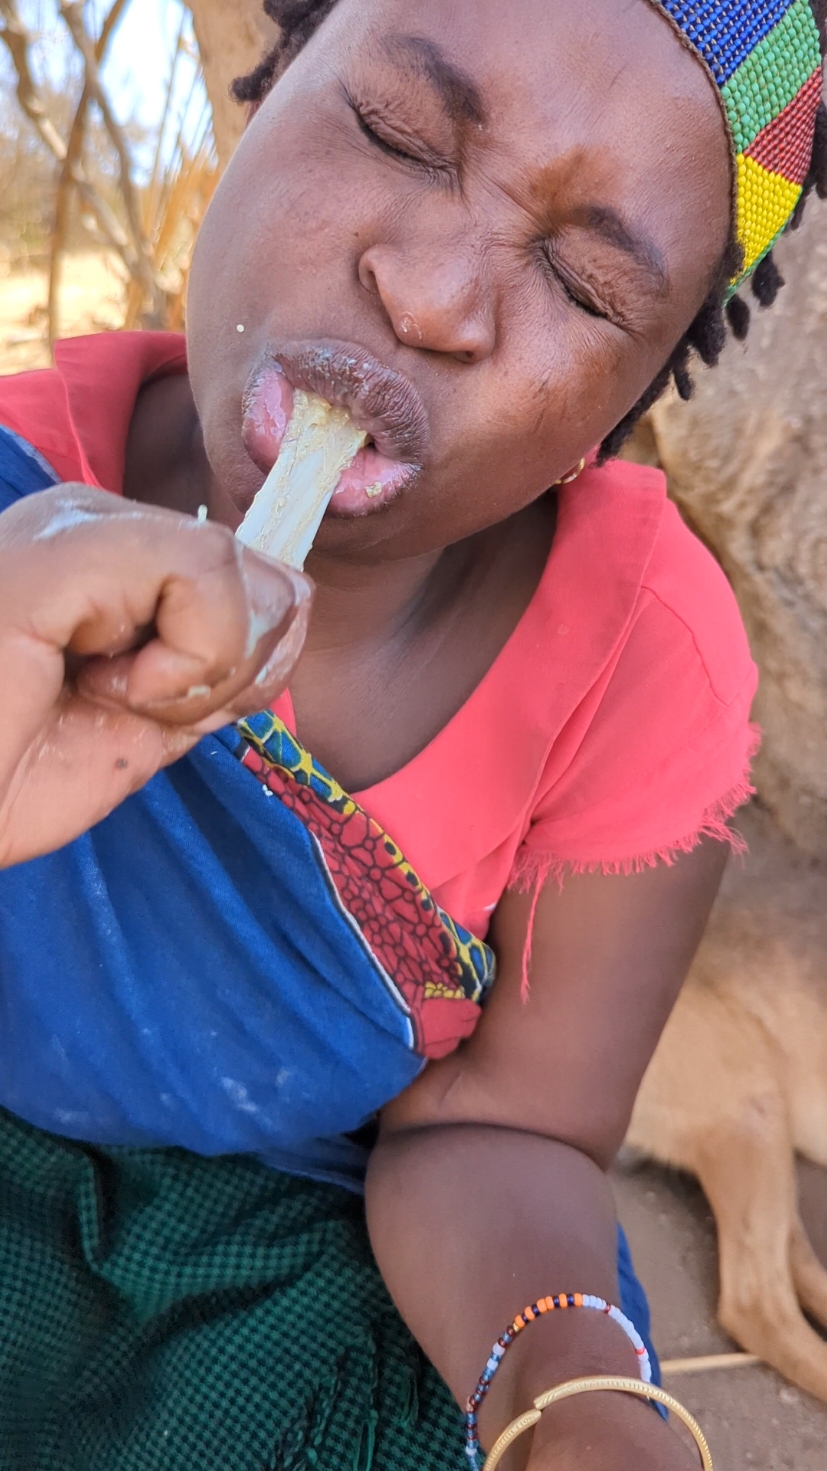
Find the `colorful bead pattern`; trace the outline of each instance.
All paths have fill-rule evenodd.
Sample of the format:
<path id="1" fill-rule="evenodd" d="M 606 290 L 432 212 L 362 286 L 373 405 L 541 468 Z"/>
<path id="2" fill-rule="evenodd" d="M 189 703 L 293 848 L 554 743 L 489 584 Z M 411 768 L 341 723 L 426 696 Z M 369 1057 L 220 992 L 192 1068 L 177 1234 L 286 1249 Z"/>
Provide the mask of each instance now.
<path id="1" fill-rule="evenodd" d="M 617 1308 L 598 1296 L 575 1293 L 542 1298 L 519 1313 L 494 1345 L 490 1356 L 473 1392 L 467 1402 L 465 1419 L 466 1433 L 466 1454 L 472 1467 L 477 1471 L 480 1465 L 480 1448 L 478 1440 L 478 1415 L 494 1376 L 507 1350 L 522 1330 L 532 1321 L 547 1312 L 572 1308 L 585 1308 L 601 1312 L 618 1324 L 633 1344 L 639 1361 L 641 1378 L 646 1385 L 652 1382 L 652 1370 L 648 1353 L 641 1337 L 629 1319 Z"/>
<path id="2" fill-rule="evenodd" d="M 795 211 L 810 164 L 817 108 L 821 97 L 822 63 L 818 29 L 808 0 L 669 0 L 654 0 L 694 49 L 719 89 L 732 143 L 735 166 L 735 219 L 737 238 L 743 249 L 743 270 L 730 285 L 735 292 L 774 245 Z"/>

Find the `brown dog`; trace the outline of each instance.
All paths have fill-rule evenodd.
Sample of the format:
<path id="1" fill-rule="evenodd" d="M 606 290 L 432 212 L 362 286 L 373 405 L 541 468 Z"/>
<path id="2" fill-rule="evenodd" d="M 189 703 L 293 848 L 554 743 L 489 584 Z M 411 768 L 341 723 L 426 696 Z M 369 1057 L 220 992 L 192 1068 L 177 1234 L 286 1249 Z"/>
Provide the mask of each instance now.
<path id="1" fill-rule="evenodd" d="M 627 1139 L 629 1147 L 698 1176 L 717 1221 L 720 1271 L 719 1322 L 736 1341 L 798 1385 L 827 1401 L 827 1345 L 806 1321 L 804 1311 L 827 1327 L 827 1272 L 815 1256 L 799 1216 L 795 1170 L 796 1152 L 827 1167 L 827 872 L 787 843 L 766 813 L 755 804 L 738 818 L 751 850 L 748 859 L 732 861 L 707 932 L 683 992 L 642 1085 Z"/>

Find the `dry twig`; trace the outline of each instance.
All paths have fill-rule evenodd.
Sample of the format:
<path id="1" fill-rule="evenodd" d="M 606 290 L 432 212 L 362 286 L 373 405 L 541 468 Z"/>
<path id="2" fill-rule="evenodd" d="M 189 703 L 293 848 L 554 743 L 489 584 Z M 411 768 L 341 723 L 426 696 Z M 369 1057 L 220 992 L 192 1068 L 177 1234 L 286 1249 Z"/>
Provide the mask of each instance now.
<path id="1" fill-rule="evenodd" d="M 199 118 L 193 118 L 193 106 L 200 94 L 201 76 L 196 69 L 188 96 L 181 97 L 179 61 L 191 53 L 187 40 L 187 12 L 182 8 L 182 19 L 168 79 L 164 111 L 151 178 L 143 189 L 136 184 L 126 133 L 116 119 L 99 73 L 108 45 L 129 0 L 110 0 L 97 40 L 85 29 L 83 0 L 55 0 L 83 65 L 83 86 L 65 140 L 48 109 L 32 69 L 33 36 L 21 18 L 17 0 L 0 0 L 0 38 L 10 52 L 16 73 L 18 100 L 48 149 L 61 166 L 56 189 L 50 251 L 48 322 L 50 346 L 58 336 L 61 268 L 66 249 L 72 197 L 75 191 L 87 211 L 83 221 L 104 245 L 113 247 L 125 268 L 128 282 L 123 326 L 182 327 L 185 288 L 194 236 L 218 179 L 211 112 L 207 103 Z M 92 103 L 100 115 L 118 161 L 118 192 L 127 228 L 87 172 L 84 160 Z M 167 122 L 183 103 L 172 138 L 167 137 Z"/>
<path id="2" fill-rule="evenodd" d="M 68 149 L 46 108 L 31 71 L 30 58 L 32 38 L 20 18 L 15 0 L 0 0 L 0 39 L 6 46 L 13 63 L 17 80 L 16 92 L 22 109 L 32 122 L 49 150 L 59 163 L 67 162 Z M 135 250 L 112 209 L 89 178 L 79 160 L 69 163 L 72 181 L 107 242 L 118 253 L 132 276 L 139 267 Z"/>
<path id="3" fill-rule="evenodd" d="M 669 1376 L 736 1368 L 757 1366 L 763 1362 L 758 1356 L 741 1352 L 709 1355 L 691 1358 L 661 1361 L 661 1371 L 664 1376 Z"/>
<path id="4" fill-rule="evenodd" d="M 49 346 L 52 352 L 58 335 L 58 316 L 62 258 L 65 247 L 73 185 L 73 170 L 82 157 L 88 109 L 91 93 L 85 82 L 71 125 L 66 146 L 66 152 L 57 186 L 50 246 L 50 260 L 47 311 Z M 95 43 L 95 58 L 98 65 L 104 60 L 111 38 L 129 0 L 115 0 L 104 19 L 99 37 Z"/>
<path id="5" fill-rule="evenodd" d="M 135 267 L 132 273 L 140 283 L 150 303 L 149 320 L 148 325 L 161 325 L 164 317 L 165 295 L 163 284 L 158 277 L 149 254 L 142 226 L 139 199 L 132 179 L 132 164 L 123 131 L 115 118 L 100 79 L 97 58 L 94 45 L 86 31 L 81 0 L 59 0 L 60 12 L 83 59 L 85 73 L 84 89 L 97 105 L 118 158 L 120 177 L 120 189 L 129 225 L 135 252 Z"/>

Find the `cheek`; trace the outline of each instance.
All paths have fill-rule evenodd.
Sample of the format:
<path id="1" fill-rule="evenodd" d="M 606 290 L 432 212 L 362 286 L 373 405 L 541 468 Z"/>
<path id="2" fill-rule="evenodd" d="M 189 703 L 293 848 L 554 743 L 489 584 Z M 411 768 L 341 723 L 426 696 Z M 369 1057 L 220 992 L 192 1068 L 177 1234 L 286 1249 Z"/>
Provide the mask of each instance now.
<path id="1" fill-rule="evenodd" d="M 501 341 L 496 356 L 477 376 L 475 384 L 468 378 L 454 401 L 441 402 L 440 413 L 452 450 L 467 463 L 472 459 L 476 475 L 503 494 L 511 484 L 516 495 L 527 501 L 547 488 L 549 481 L 566 472 L 601 441 L 630 407 L 650 380 L 639 348 L 613 330 L 556 302 L 551 310 L 547 300 L 530 311 L 518 312 Z M 459 412 L 464 407 L 475 423 L 459 433 Z"/>
<path id="2" fill-rule="evenodd" d="M 254 295 L 254 306 L 266 312 L 274 291 L 283 282 L 295 293 L 306 279 L 324 292 L 329 272 L 335 275 L 338 289 L 343 269 L 352 272 L 359 251 L 397 210 L 401 201 L 391 197 L 387 179 L 370 164 L 354 136 L 350 120 L 341 116 L 341 103 L 324 93 L 285 102 L 279 92 L 264 105 L 245 135 L 223 179 L 206 222 L 210 235 L 210 247 L 216 268 L 231 290 Z"/>
<path id="3" fill-rule="evenodd" d="M 354 233 L 345 219 L 336 185 L 342 174 L 325 159 L 308 162 L 291 139 L 261 128 L 262 118 L 256 118 L 241 143 L 204 219 L 194 252 L 188 287 L 187 326 L 191 378 L 200 414 L 207 423 L 216 401 L 244 388 L 250 368 L 272 333 L 306 335 L 321 327 L 348 271 L 348 236 Z M 274 167 L 273 158 L 283 159 L 282 166 Z"/>
<path id="4" fill-rule="evenodd" d="M 440 424 L 447 430 L 447 460 L 442 469 L 449 488 L 450 515 L 456 528 L 466 532 L 497 521 L 528 505 L 595 448 L 635 402 L 654 375 L 650 351 L 595 322 L 571 316 L 563 309 L 550 315 L 546 307 L 544 328 L 508 335 L 507 347 L 474 386 L 469 385 L 441 407 Z"/>

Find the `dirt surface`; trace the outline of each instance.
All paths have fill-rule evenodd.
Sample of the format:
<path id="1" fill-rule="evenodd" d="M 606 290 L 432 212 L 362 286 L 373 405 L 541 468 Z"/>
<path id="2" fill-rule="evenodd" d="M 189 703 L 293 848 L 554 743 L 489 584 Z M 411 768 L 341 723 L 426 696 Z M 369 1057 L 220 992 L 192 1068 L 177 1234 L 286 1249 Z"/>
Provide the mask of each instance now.
<path id="1" fill-rule="evenodd" d="M 0 260 L 0 375 L 46 366 L 50 364 L 46 325 L 48 281 L 46 270 L 14 268 Z M 123 284 L 113 260 L 101 251 L 67 256 L 64 263 L 61 292 L 60 336 L 80 335 L 117 326 L 123 317 Z"/>
<path id="2" fill-rule="evenodd" d="M 655 1344 L 664 1359 L 728 1352 L 737 1348 L 714 1322 L 717 1285 L 715 1227 L 705 1199 L 694 1180 L 649 1165 L 616 1171 L 615 1183 L 620 1215 L 630 1239 L 637 1270 L 651 1300 Z M 717 1471 L 824 1471 L 827 1466 L 827 1406 L 786 1384 L 772 1371 L 762 1367 L 740 1367 L 664 1379 L 664 1383 L 699 1420 L 708 1438 Z M 827 1172 L 802 1164 L 800 1171 L 802 1210 L 815 1249 L 827 1264 Z"/>

